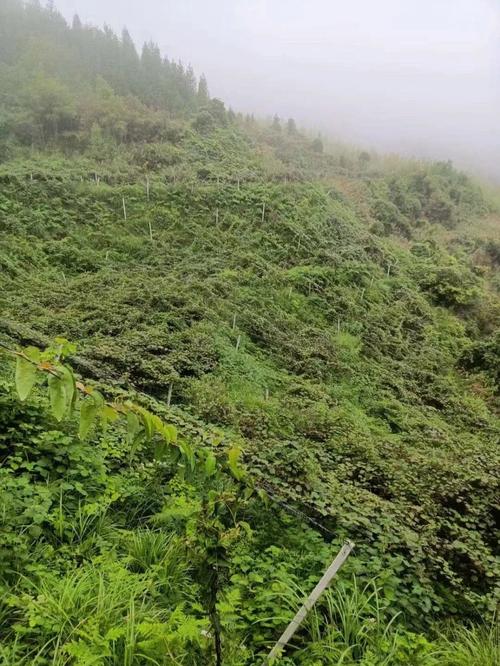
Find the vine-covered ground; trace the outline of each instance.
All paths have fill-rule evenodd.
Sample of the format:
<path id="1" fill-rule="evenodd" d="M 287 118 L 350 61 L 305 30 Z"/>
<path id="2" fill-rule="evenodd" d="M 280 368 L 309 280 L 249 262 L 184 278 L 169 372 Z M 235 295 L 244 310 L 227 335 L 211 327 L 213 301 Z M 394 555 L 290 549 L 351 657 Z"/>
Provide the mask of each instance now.
<path id="1" fill-rule="evenodd" d="M 220 634 L 223 665 L 258 665 L 347 537 L 357 544 L 334 585 L 299 631 L 280 663 L 313 666 L 321 664 L 492 666 L 499 660 L 495 614 L 498 601 L 500 282 L 499 211 L 492 197 L 447 163 L 423 164 L 326 146 L 297 131 L 293 124 L 268 126 L 226 111 L 220 102 L 187 95 L 182 112 L 151 111 L 144 93 L 141 103 L 113 94 L 98 81 L 101 126 L 86 123 L 83 109 L 78 130 L 26 141 L 26 118 L 4 100 L 7 134 L 0 136 L 0 343 L 0 464 L 0 664 L 214 665 Z M 246 479 L 206 476 L 127 433 L 123 424 L 95 427 L 87 437 L 78 437 L 78 408 L 58 422 L 40 379 L 26 401 L 17 396 L 11 352 L 31 346 L 43 349 L 59 336 L 77 344 L 68 361 L 79 376 L 110 400 L 131 400 L 173 425 L 192 451 L 239 452 Z M 102 118 L 120 118 L 129 133 L 118 138 Z M 0 72 L 7 82 L 9 63 Z"/>

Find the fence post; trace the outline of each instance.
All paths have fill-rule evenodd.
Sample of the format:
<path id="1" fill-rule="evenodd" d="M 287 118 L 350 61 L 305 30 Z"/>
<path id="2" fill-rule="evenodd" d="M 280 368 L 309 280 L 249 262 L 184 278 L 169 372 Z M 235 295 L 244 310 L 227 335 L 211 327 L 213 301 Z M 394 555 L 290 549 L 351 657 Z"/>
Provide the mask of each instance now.
<path id="1" fill-rule="evenodd" d="M 291 639 L 301 624 L 345 561 L 354 547 L 354 542 L 347 540 L 318 583 L 290 623 L 270 652 L 267 658 L 267 663 L 271 663 L 282 651 Z"/>

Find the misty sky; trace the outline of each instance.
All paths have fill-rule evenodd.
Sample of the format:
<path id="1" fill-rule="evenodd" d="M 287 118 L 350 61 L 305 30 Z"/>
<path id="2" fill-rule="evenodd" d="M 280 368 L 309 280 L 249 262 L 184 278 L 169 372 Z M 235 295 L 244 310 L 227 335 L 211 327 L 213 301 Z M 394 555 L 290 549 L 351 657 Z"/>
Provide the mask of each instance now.
<path id="1" fill-rule="evenodd" d="M 211 94 L 221 98 L 234 109 L 266 116 L 276 113 L 283 117 L 292 116 L 303 126 L 324 131 L 334 137 L 380 150 L 450 159 L 477 169 L 486 169 L 500 180 L 500 0 L 56 0 L 56 5 L 68 19 L 77 11 L 81 19 L 101 26 L 105 22 L 119 32 L 125 24 L 138 44 L 153 38 L 167 56 L 192 64 L 197 73 L 206 72 Z"/>

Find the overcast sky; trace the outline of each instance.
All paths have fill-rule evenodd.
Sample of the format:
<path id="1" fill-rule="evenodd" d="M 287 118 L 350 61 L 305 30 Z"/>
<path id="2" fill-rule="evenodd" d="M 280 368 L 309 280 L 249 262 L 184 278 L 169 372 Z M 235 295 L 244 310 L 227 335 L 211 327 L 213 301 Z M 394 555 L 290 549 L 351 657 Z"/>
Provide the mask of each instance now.
<path id="1" fill-rule="evenodd" d="M 153 38 L 167 56 L 192 64 L 197 74 L 206 73 L 211 93 L 238 110 L 264 115 L 292 116 L 302 125 L 323 131 L 334 137 L 376 149 L 444 159 L 448 158 L 476 169 L 486 169 L 500 180 L 500 0 L 56 0 L 56 5 L 69 20 L 76 11 L 82 20 L 100 25 L 105 22 L 119 32 L 125 24 L 138 44 Z"/>

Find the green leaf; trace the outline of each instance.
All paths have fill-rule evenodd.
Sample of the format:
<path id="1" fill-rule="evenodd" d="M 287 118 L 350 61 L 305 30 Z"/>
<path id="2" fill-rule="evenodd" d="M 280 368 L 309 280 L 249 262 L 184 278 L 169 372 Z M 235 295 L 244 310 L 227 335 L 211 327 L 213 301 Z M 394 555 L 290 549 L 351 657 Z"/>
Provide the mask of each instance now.
<path id="1" fill-rule="evenodd" d="M 244 529 L 245 532 L 248 537 L 252 537 L 253 532 L 251 527 L 249 523 L 245 521 L 239 521 L 238 526 Z"/>
<path id="2" fill-rule="evenodd" d="M 148 439 L 149 441 L 152 437 L 154 429 L 151 417 L 152 415 L 146 410 L 141 408 L 140 413 L 147 440 Z"/>
<path id="3" fill-rule="evenodd" d="M 19 356 L 18 355 L 16 363 L 16 370 L 15 377 L 16 387 L 20 400 L 23 401 L 28 397 L 36 381 L 37 375 L 37 368 L 34 364 Z"/>
<path id="4" fill-rule="evenodd" d="M 175 443 L 177 442 L 177 431 L 176 427 L 171 424 L 163 424 L 163 426 L 162 431 L 165 438 L 168 442 Z"/>
<path id="5" fill-rule="evenodd" d="M 52 412 L 57 421 L 61 421 L 66 412 L 67 406 L 67 400 L 64 380 L 62 377 L 56 376 L 51 374 L 48 379 L 49 395 Z"/>
<path id="6" fill-rule="evenodd" d="M 104 407 L 105 403 L 105 399 L 104 398 L 100 392 L 96 390 L 93 390 L 91 395 L 96 405 L 99 409 Z"/>
<path id="7" fill-rule="evenodd" d="M 154 459 L 158 461 L 162 461 L 166 459 L 170 450 L 169 445 L 163 440 L 158 440 L 155 444 L 153 453 Z"/>
<path id="8" fill-rule="evenodd" d="M 108 405 L 104 405 L 101 412 L 101 418 L 103 427 L 106 428 L 108 423 L 112 423 L 116 421 L 119 417 L 117 410 L 113 407 Z"/>
<path id="9" fill-rule="evenodd" d="M 205 473 L 207 477 L 210 477 L 214 475 L 216 470 L 216 459 L 215 455 L 211 452 L 209 452 L 205 461 Z"/>
<path id="10" fill-rule="evenodd" d="M 244 470 L 239 466 L 238 462 L 242 452 L 240 448 L 234 447 L 228 451 L 228 465 L 230 470 L 233 475 L 237 480 L 241 480 L 244 475 Z"/>
<path id="11" fill-rule="evenodd" d="M 133 444 L 141 428 L 141 425 L 139 419 L 135 413 L 129 410 L 126 415 L 127 421 L 127 437 L 129 444 Z"/>
<path id="12" fill-rule="evenodd" d="M 195 459 L 194 452 L 191 446 L 187 442 L 183 440 L 178 440 L 177 445 L 181 451 L 189 467 L 190 467 L 192 471 L 195 467 Z"/>
<path id="13" fill-rule="evenodd" d="M 99 411 L 99 407 L 94 400 L 93 396 L 87 396 L 81 404 L 80 411 L 79 438 L 83 440 L 87 435 L 93 425 Z"/>
<path id="14" fill-rule="evenodd" d="M 69 367 L 65 366 L 61 366 L 58 370 L 61 375 L 61 379 L 65 393 L 66 403 L 66 408 L 70 408 L 74 403 L 76 396 L 76 386 L 75 379 L 73 373 Z"/>

